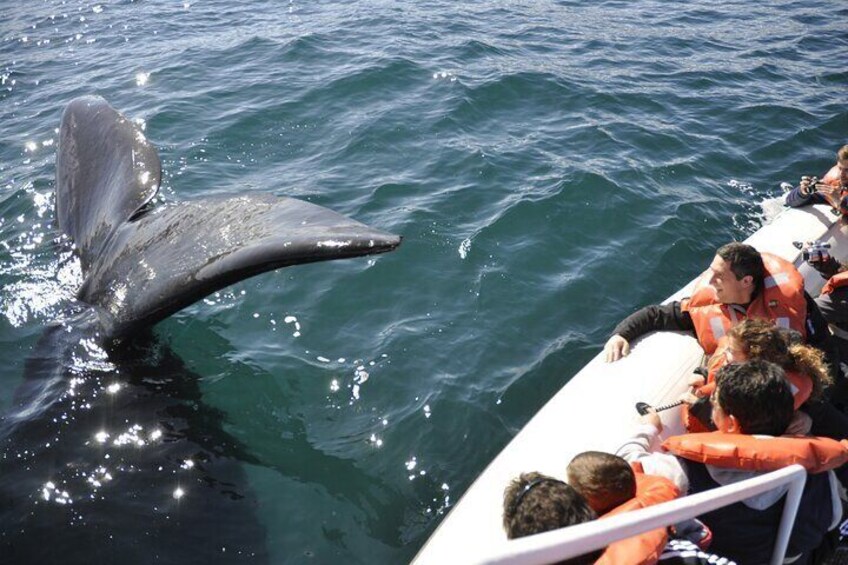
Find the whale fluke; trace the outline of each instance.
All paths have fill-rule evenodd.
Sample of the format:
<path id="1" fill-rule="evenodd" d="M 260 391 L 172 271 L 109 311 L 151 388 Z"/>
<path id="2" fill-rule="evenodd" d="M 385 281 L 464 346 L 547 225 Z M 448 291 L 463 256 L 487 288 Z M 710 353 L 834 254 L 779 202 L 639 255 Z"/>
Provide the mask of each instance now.
<path id="1" fill-rule="evenodd" d="M 105 337 L 116 338 L 155 323 L 215 291 L 256 274 L 290 265 L 392 251 L 400 244 L 401 237 L 372 228 L 317 205 L 290 198 L 260 195 L 202 199 L 156 207 L 149 205 L 159 189 L 160 163 L 157 152 L 136 126 L 97 96 L 72 100 L 62 117 L 57 160 L 56 204 L 59 227 L 73 240 L 82 263 L 84 281 L 77 298 L 97 308 Z"/>
<path id="2" fill-rule="evenodd" d="M 84 96 L 70 101 L 63 114 L 60 128 L 56 164 L 56 216 L 60 229 L 74 241 L 84 272 L 96 260 L 118 227 L 138 214 L 158 193 L 161 176 L 161 165 L 157 150 L 135 125 L 111 107 L 103 98 L 96 96 Z"/>

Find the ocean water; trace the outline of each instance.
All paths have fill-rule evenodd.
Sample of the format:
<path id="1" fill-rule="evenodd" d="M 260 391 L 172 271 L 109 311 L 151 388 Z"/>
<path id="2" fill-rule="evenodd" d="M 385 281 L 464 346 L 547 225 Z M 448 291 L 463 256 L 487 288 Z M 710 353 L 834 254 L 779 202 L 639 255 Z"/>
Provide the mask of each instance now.
<path id="1" fill-rule="evenodd" d="M 339 563 L 407 563 L 481 470 L 549 397 L 598 352 L 615 323 L 638 307 L 663 299 L 703 269 L 718 245 L 748 236 L 780 208 L 780 182 L 825 172 L 848 137 L 848 6 L 837 0 L 520 2 L 80 1 L 1 2 L 0 29 L 0 412 L 9 413 L 40 338 L 52 321 L 66 319 L 82 275 L 54 224 L 53 199 L 57 129 L 64 106 L 77 95 L 98 94 L 139 124 L 160 152 L 163 167 L 162 200 L 174 202 L 218 195 L 269 193 L 306 199 L 405 238 L 402 247 L 388 255 L 287 268 L 238 283 L 160 322 L 138 348 L 152 402 L 118 401 L 105 421 L 81 416 L 110 392 L 121 399 L 122 359 L 86 346 L 73 359 L 77 381 L 58 384 L 87 391 L 57 424 L 37 412 L 0 423 L 0 436 L 25 424 L 27 440 L 1 452 L 3 468 L 30 471 L 30 456 L 50 459 L 51 442 L 76 442 L 73 460 L 58 458 L 32 467 L 31 503 L 1 509 L 0 561 L 183 563 L 186 551 L 200 562 Z M 228 469 L 160 456 L 158 429 L 180 412 Z M 147 527 L 152 518 L 179 521 L 182 509 L 198 503 L 210 509 L 184 539 L 159 543 Z M 167 468 L 141 504 L 129 486 L 137 465 Z M 0 475 L 0 491 L 27 487 L 16 472 Z M 244 534 L 223 532 L 228 516 L 244 517 Z M 131 511 L 138 529 L 109 529 Z M 49 524 L 49 534 L 31 543 L 32 525 Z M 51 430 L 60 423 L 66 432 L 56 441 Z"/>

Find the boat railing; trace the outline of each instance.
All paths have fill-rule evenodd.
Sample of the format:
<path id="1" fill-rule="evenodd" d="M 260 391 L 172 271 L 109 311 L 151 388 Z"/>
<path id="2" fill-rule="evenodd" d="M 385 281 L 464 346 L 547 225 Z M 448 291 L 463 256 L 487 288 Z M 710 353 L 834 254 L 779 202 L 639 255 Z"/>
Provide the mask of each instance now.
<path id="1" fill-rule="evenodd" d="M 807 475 L 803 467 L 798 464 L 742 481 L 700 493 L 683 497 L 666 503 L 598 520 L 509 541 L 493 550 L 479 562 L 491 565 L 521 564 L 525 565 L 553 563 L 603 548 L 613 542 L 683 521 L 754 496 L 764 493 L 788 484 L 789 486 L 777 536 L 770 563 L 776 565 L 783 562 Z"/>

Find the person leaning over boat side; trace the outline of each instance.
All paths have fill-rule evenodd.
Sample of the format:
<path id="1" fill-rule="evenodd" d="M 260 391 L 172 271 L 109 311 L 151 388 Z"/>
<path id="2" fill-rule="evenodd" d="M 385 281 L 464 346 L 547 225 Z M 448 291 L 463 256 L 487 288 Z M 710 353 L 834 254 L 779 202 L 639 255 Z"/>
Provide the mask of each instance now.
<path id="1" fill-rule="evenodd" d="M 760 318 L 769 319 L 784 327 L 795 329 L 804 336 L 807 343 L 824 351 L 830 364 L 835 359 L 827 325 L 814 301 L 803 288 L 803 278 L 791 263 L 770 254 L 762 254 L 750 245 L 734 242 L 720 247 L 709 268 L 699 281 L 691 297 L 664 305 L 654 305 L 642 308 L 619 323 L 604 347 L 606 362 L 614 362 L 629 354 L 631 341 L 651 331 L 692 331 L 704 350 L 709 356 L 715 351 L 719 339 L 736 323 L 747 318 Z"/>
<path id="2" fill-rule="evenodd" d="M 781 368 L 772 363 L 755 360 L 723 366 L 717 374 L 717 387 L 713 395 L 713 415 L 718 431 L 672 437 L 662 443 L 662 448 L 677 456 L 677 460 L 688 476 L 691 494 L 738 482 L 798 462 L 807 468 L 808 474 L 795 523 L 789 540 L 788 555 L 796 557 L 794 563 L 803 564 L 820 545 L 828 532 L 837 525 L 842 513 L 835 476 L 831 471 L 848 461 L 848 446 L 830 438 L 779 437 L 787 427 L 793 415 L 793 399 L 790 387 Z M 781 518 L 783 497 L 788 487 L 783 487 L 699 516 L 713 531 L 712 550 L 745 564 L 767 563 Z M 640 427 L 636 435 L 619 448 L 618 454 L 632 462 L 651 455 L 650 448 L 656 446 L 662 425 L 655 412 L 645 417 L 646 425 Z"/>
<path id="3" fill-rule="evenodd" d="M 802 177 L 800 184 L 785 195 L 785 204 L 790 207 L 799 207 L 812 204 L 829 204 L 844 215 L 848 212 L 848 202 L 844 202 L 845 194 L 848 190 L 848 145 L 844 145 L 837 152 L 837 163 L 817 182 L 809 177 Z"/>

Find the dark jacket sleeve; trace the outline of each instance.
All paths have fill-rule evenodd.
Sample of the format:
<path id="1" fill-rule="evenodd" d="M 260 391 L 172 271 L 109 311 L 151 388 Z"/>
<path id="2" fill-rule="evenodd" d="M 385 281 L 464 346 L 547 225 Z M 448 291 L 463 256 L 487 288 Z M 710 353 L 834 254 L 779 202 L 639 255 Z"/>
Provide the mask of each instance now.
<path id="1" fill-rule="evenodd" d="M 848 287 L 836 288 L 832 293 L 820 295 L 815 301 L 817 307 L 824 319 L 828 322 L 844 328 L 848 327 Z"/>
<path id="2" fill-rule="evenodd" d="M 827 202 L 823 195 L 818 192 L 814 192 L 810 195 L 801 194 L 800 187 L 796 187 L 785 195 L 785 205 L 791 207 L 798 207 L 815 204 L 826 204 Z"/>
<path id="3" fill-rule="evenodd" d="M 829 320 L 820 308 L 820 304 L 827 304 L 827 302 L 821 299 L 817 302 L 805 291 L 804 295 L 806 300 L 807 308 L 806 328 L 807 332 L 807 343 L 823 352 L 825 357 L 825 362 L 829 366 L 831 373 L 835 378 L 839 378 L 841 374 L 840 361 L 838 347 L 831 335 L 828 325 Z"/>
<path id="4" fill-rule="evenodd" d="M 647 333 L 654 331 L 687 331 L 694 332 L 694 324 L 690 314 L 681 310 L 681 303 L 676 301 L 665 305 L 654 305 L 645 307 L 630 315 L 617 325 L 613 333 L 620 335 L 629 342 Z"/>

